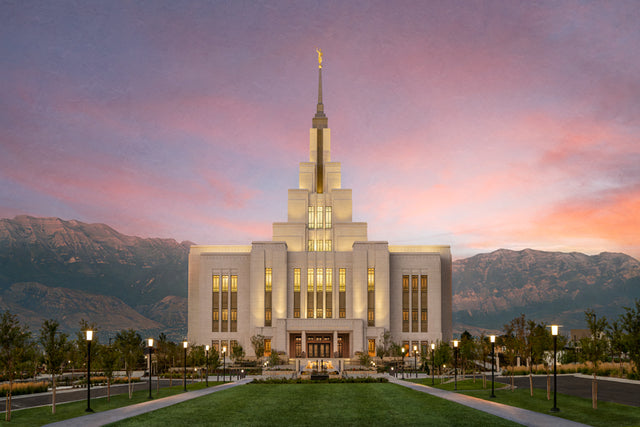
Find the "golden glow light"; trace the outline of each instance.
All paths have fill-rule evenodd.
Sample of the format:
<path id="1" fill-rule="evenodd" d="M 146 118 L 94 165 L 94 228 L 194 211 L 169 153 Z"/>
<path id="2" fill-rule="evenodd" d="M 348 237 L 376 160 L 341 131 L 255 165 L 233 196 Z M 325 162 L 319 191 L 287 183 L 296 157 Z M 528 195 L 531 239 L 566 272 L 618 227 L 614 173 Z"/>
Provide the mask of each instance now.
<path id="1" fill-rule="evenodd" d="M 205 348 L 206 351 L 209 351 L 210 347 L 209 345 L 206 345 Z"/>
<path id="2" fill-rule="evenodd" d="M 152 338 L 148 338 L 147 342 L 148 346 L 149 347 L 153 347 L 154 345 L 154 339 Z"/>
<path id="3" fill-rule="evenodd" d="M 457 348 L 458 346 L 458 340 L 454 340 L 453 342 L 454 346 L 454 348 Z"/>
<path id="4" fill-rule="evenodd" d="M 496 336 L 495 335 L 491 335 L 490 337 L 490 341 L 491 343 L 495 343 Z"/>
<path id="5" fill-rule="evenodd" d="M 183 341 L 183 347 L 185 350 L 188 346 L 188 341 L 184 340 L 186 341 Z"/>
<path id="6" fill-rule="evenodd" d="M 93 333 L 93 331 L 91 330 L 87 330 L 86 333 L 86 340 L 88 341 L 92 341 Z"/>
<path id="7" fill-rule="evenodd" d="M 558 334 L 558 330 L 559 326 L 557 325 L 551 325 L 551 332 L 553 336 L 557 336 Z"/>
<path id="8" fill-rule="evenodd" d="M 431 345 L 431 349 L 434 350 L 435 350 L 435 343 L 432 343 Z"/>
<path id="9" fill-rule="evenodd" d="M 226 353 L 227 347 L 225 346 L 223 346 L 222 351 L 222 353 Z"/>

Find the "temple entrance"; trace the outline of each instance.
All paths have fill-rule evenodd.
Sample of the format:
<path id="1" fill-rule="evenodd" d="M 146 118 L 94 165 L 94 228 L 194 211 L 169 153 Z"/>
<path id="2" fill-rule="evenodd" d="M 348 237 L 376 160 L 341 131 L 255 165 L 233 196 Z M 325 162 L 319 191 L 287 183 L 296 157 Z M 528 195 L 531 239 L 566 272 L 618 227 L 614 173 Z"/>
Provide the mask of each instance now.
<path id="1" fill-rule="evenodd" d="M 332 358 L 332 342 L 333 340 L 331 335 L 307 335 L 307 357 L 312 358 Z"/>

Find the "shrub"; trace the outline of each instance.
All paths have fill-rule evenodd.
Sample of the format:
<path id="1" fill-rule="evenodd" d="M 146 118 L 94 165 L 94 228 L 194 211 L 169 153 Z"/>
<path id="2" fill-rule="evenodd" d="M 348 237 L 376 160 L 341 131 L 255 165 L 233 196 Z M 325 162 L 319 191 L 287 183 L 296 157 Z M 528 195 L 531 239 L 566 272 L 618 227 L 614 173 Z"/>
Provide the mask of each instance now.
<path id="1" fill-rule="evenodd" d="M 45 392 L 47 391 L 49 386 L 49 382 L 45 381 L 40 382 L 14 383 L 12 389 L 12 396 L 18 395 Z M 5 396 L 9 389 L 9 384 L 2 384 L 0 387 L 0 395 Z"/>

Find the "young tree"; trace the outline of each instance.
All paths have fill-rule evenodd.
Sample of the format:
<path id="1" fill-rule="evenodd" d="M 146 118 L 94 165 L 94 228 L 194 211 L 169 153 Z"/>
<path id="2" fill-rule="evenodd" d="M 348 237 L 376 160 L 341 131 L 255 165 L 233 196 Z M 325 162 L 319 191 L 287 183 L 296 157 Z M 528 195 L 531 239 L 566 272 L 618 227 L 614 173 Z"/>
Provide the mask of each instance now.
<path id="1" fill-rule="evenodd" d="M 115 345 L 119 350 L 123 358 L 128 379 L 128 383 L 129 399 L 131 399 L 133 390 L 131 379 L 132 374 L 139 360 L 143 356 L 142 347 L 142 338 L 136 331 L 132 329 L 124 330 L 117 333 L 115 339 Z"/>
<path id="2" fill-rule="evenodd" d="M 593 365 L 592 398 L 592 403 L 593 409 L 597 409 L 597 368 L 598 364 L 606 353 L 606 348 L 605 331 L 607 328 L 607 322 L 605 317 L 598 319 L 594 309 L 589 309 L 585 311 L 585 317 L 591 336 L 580 340 L 583 353 L 586 359 L 590 361 Z"/>
<path id="3" fill-rule="evenodd" d="M 119 365 L 121 357 L 119 350 L 115 346 L 109 345 L 100 346 L 98 353 L 99 357 L 99 365 L 107 378 L 107 402 L 110 402 L 110 387 L 113 380 L 114 372 Z"/>
<path id="4" fill-rule="evenodd" d="M 250 340 L 256 357 L 259 361 L 264 355 L 265 349 L 265 345 L 264 341 L 265 337 L 262 335 L 258 334 L 251 337 Z"/>
<path id="5" fill-rule="evenodd" d="M 465 330 L 461 335 L 460 350 L 461 363 L 462 371 L 462 378 L 464 379 L 466 371 L 466 366 L 470 363 L 472 364 L 473 378 L 475 383 L 475 363 L 474 361 L 477 355 L 477 351 L 476 349 L 475 342 L 472 336 L 469 332 Z"/>
<path id="6" fill-rule="evenodd" d="M 478 352 L 481 357 L 482 363 L 482 370 L 483 388 L 486 388 L 486 374 L 487 360 L 491 354 L 491 347 L 490 338 L 481 333 L 482 334 L 478 337 L 476 347 L 477 345 Z"/>
<path id="7" fill-rule="evenodd" d="M 607 336 L 609 340 L 612 357 L 612 360 L 616 360 L 614 356 L 617 356 L 619 362 L 621 375 L 624 375 L 623 360 L 623 355 L 626 351 L 624 336 L 624 333 L 622 327 L 618 321 L 613 321 L 610 325 L 607 331 Z"/>
<path id="8" fill-rule="evenodd" d="M 625 311 L 620 317 L 620 324 L 624 332 L 624 342 L 630 358 L 634 365 L 635 376 L 640 375 L 640 299 L 635 299 L 635 307 L 624 307 Z"/>
<path id="9" fill-rule="evenodd" d="M 245 356 L 245 352 L 243 348 L 240 344 L 236 344 L 238 345 L 233 346 L 231 350 L 231 357 L 234 362 L 241 362 Z"/>
<path id="10" fill-rule="evenodd" d="M 515 318 L 503 327 L 504 332 L 503 340 L 505 347 L 505 356 L 511 368 L 511 391 L 515 391 L 514 382 L 515 365 L 518 357 L 522 357 L 524 353 L 525 341 L 525 322 L 526 324 L 524 313 L 520 316 Z"/>
<path id="11" fill-rule="evenodd" d="M 33 344 L 31 341 L 31 335 L 26 326 L 21 326 L 16 316 L 11 314 L 8 310 L 2 313 L 0 320 L 0 368 L 2 372 L 9 380 L 9 389 L 6 402 L 6 408 L 5 417 L 6 421 L 11 421 L 11 402 L 13 382 L 15 378 L 17 367 L 26 361 L 29 357 L 33 357 Z"/>
<path id="12" fill-rule="evenodd" d="M 60 374 L 65 361 L 67 360 L 67 356 L 70 346 L 68 339 L 68 335 L 59 331 L 59 323 L 52 319 L 44 321 L 40 331 L 39 342 L 42 346 L 44 350 L 44 361 L 46 366 L 47 372 L 51 374 L 52 380 L 52 414 L 56 414 L 56 375 Z"/>
<path id="13" fill-rule="evenodd" d="M 439 375 L 442 376 L 442 369 L 444 365 L 450 364 L 453 359 L 453 352 L 451 348 L 448 343 L 444 342 L 438 342 L 435 351 L 434 358 L 435 358 L 434 362 L 437 367 Z"/>

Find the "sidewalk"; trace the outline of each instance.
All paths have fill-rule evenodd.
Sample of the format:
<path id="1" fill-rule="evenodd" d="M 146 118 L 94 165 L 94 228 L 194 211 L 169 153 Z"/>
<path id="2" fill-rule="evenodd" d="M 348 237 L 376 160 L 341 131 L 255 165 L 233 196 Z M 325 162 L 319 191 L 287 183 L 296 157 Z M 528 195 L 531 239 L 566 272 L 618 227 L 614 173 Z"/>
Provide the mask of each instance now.
<path id="1" fill-rule="evenodd" d="M 544 427 L 553 425 L 555 427 L 577 427 L 586 425 L 558 417 L 489 401 L 449 391 L 438 389 L 415 383 L 405 381 L 391 377 L 390 376 L 389 381 L 396 384 L 422 392 L 457 403 L 527 426 Z"/>
<path id="2" fill-rule="evenodd" d="M 48 424 L 48 426 L 65 427 L 87 427 L 100 426 L 118 421 L 179 403 L 233 387 L 251 382 L 253 378 L 246 378 L 235 382 L 224 384 L 199 390 L 179 394 L 160 399 L 147 401 L 142 403 L 87 415 L 54 423 Z"/>

